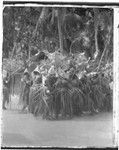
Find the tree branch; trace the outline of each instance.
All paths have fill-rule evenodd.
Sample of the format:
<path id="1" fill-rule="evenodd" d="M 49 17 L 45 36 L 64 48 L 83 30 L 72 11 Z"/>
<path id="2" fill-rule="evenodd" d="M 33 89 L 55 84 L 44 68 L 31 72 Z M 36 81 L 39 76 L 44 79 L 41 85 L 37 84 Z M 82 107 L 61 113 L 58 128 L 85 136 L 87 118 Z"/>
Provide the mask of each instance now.
<path id="1" fill-rule="evenodd" d="M 111 38 L 111 30 L 113 29 L 110 29 L 108 38 L 106 42 L 104 50 L 100 59 L 99 66 L 98 64 L 97 71 L 99 71 L 102 61 L 106 51 Z"/>

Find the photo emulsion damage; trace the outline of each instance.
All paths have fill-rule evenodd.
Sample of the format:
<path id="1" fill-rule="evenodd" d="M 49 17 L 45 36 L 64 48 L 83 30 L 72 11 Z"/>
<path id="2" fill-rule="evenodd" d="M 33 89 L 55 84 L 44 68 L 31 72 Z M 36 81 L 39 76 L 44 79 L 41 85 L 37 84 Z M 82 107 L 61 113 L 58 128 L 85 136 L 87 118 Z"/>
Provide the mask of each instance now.
<path id="1" fill-rule="evenodd" d="M 21 147 L 25 146 L 29 147 L 33 146 L 38 147 L 111 147 L 113 146 L 113 13 L 114 13 L 112 8 L 94 7 L 64 6 L 33 6 L 19 6 L 4 6 L 3 13 L 3 27 L 2 68 L 3 84 L 2 113 L 2 119 L 3 123 L 2 128 L 2 146 L 5 147 L 17 146 Z"/>

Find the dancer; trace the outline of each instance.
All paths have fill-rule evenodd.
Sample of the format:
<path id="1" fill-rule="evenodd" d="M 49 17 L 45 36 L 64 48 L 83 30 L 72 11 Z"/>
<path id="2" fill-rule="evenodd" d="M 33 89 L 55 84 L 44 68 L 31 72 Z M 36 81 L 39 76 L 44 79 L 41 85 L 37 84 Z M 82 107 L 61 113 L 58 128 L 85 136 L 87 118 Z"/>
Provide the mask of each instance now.
<path id="1" fill-rule="evenodd" d="M 9 88 L 10 80 L 8 72 L 7 73 L 7 74 L 5 78 L 3 80 L 3 104 L 2 108 L 5 110 L 6 110 L 6 106 L 5 108 L 6 102 L 9 103 Z"/>
<path id="2" fill-rule="evenodd" d="M 28 109 L 29 103 L 29 96 L 30 88 L 32 84 L 32 81 L 30 79 L 30 75 L 28 71 L 26 69 L 23 75 L 23 78 L 21 80 L 24 84 L 23 94 L 22 95 L 23 104 L 22 113 L 27 107 Z"/>

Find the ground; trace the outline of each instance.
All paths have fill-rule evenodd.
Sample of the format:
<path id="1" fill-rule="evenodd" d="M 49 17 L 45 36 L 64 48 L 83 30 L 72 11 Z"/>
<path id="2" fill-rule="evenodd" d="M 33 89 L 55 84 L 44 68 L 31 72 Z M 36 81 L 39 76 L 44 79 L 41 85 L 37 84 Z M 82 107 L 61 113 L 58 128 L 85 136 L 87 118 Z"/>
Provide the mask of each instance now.
<path id="1" fill-rule="evenodd" d="M 9 106 L 7 106 L 7 110 L 3 110 L 2 121 L 3 121 L 2 126 L 2 146 L 45 146 L 66 147 L 85 147 L 89 146 L 102 147 L 112 147 L 113 143 L 112 136 L 113 138 L 112 132 L 113 134 L 113 127 L 112 129 L 113 119 L 112 112 L 104 113 L 100 113 L 93 116 L 83 116 L 70 120 L 66 120 L 52 121 L 44 120 L 40 117 L 35 118 L 32 114 L 26 113 L 28 114 L 24 114 L 20 113 L 21 105 L 19 102 L 19 97 L 15 95 L 11 97 L 11 102 Z"/>
<path id="2" fill-rule="evenodd" d="M 105 147 L 109 147 L 113 145 L 112 140 L 112 113 L 104 113 L 98 114 L 94 116 L 84 116 L 72 119 L 72 120 L 53 121 L 43 120 L 40 117 L 36 118 L 30 114 L 22 114 L 15 110 L 7 110 L 3 111 L 3 126 L 2 146 L 45 146 L 66 147 L 82 147 L 88 146 Z"/>

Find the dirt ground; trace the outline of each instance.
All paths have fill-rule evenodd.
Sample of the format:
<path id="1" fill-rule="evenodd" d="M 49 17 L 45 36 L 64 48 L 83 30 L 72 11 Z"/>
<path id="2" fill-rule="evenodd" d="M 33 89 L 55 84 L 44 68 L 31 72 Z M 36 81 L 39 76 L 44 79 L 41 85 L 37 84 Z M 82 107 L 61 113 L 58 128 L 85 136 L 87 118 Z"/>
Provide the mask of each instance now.
<path id="1" fill-rule="evenodd" d="M 85 147 L 89 146 L 94 147 L 109 147 L 113 145 L 112 141 L 112 113 L 104 113 L 98 114 L 94 116 L 84 116 L 72 119 L 73 120 L 66 120 L 54 121 L 42 120 L 40 117 L 36 118 L 30 114 L 22 114 L 15 110 L 9 110 L 11 109 L 3 111 L 3 119 L 2 133 L 3 131 L 2 138 L 2 146 L 45 146 L 66 147 Z"/>

